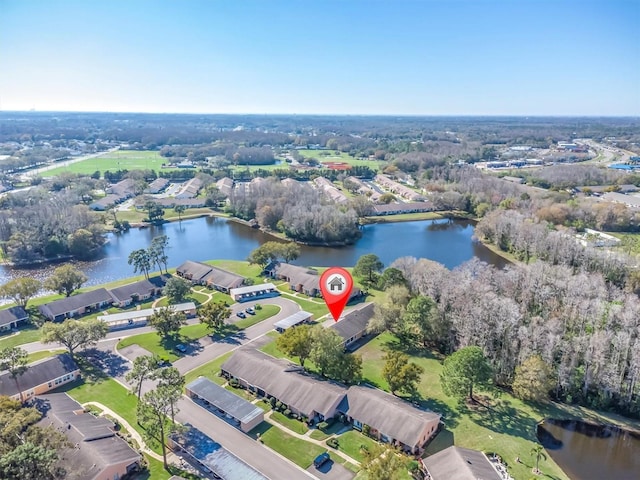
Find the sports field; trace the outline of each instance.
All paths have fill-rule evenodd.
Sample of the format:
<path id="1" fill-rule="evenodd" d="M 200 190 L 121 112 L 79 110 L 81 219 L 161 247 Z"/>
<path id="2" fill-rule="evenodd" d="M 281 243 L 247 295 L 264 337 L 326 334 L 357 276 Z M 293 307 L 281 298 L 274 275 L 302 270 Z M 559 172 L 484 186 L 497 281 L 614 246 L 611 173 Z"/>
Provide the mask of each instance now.
<path id="1" fill-rule="evenodd" d="M 42 173 L 42 177 L 52 177 L 60 174 L 66 172 L 90 175 L 96 171 L 100 171 L 102 176 L 106 170 L 115 171 L 119 169 L 135 170 L 136 169 L 151 169 L 159 172 L 163 163 L 167 162 L 167 158 L 161 157 L 158 151 L 142 151 L 120 150 L 113 152 L 109 152 L 97 157 L 91 158 L 75 163 L 68 165 L 62 165 L 59 167 Z M 173 169 L 161 169 L 168 171 Z"/>
<path id="2" fill-rule="evenodd" d="M 384 162 L 366 159 L 365 160 L 357 159 L 343 152 L 337 152 L 330 150 L 298 150 L 299 154 L 304 157 L 317 159 L 320 162 L 344 162 L 354 166 L 358 165 L 367 166 L 375 170 L 385 163 Z"/>

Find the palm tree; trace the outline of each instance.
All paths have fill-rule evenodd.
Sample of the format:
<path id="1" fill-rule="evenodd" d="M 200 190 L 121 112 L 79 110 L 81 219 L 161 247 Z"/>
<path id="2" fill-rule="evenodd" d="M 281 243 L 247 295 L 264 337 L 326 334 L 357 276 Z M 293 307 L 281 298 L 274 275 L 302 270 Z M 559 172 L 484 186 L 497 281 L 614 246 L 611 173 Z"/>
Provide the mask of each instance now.
<path id="1" fill-rule="evenodd" d="M 535 456 L 536 462 L 535 472 L 539 474 L 539 462 L 540 458 L 544 459 L 546 462 L 547 458 L 547 457 L 545 453 L 544 452 L 544 447 L 540 444 L 536 444 L 531 450 L 530 455 Z"/>
<path id="2" fill-rule="evenodd" d="M 177 213 L 179 218 L 179 222 L 181 222 L 181 214 L 185 212 L 187 206 L 178 204 L 179 205 L 175 205 L 174 208 L 175 213 Z"/>

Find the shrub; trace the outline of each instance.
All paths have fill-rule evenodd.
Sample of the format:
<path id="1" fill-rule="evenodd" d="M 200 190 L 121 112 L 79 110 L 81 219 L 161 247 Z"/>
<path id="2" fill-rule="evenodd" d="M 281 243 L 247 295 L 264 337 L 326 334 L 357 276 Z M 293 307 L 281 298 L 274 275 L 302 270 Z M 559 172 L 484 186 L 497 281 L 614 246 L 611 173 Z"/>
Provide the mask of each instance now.
<path id="1" fill-rule="evenodd" d="M 331 438 L 326 441 L 326 444 L 330 447 L 335 448 L 333 449 L 338 449 L 339 445 L 339 443 L 338 439 L 334 438 Z"/>
<path id="2" fill-rule="evenodd" d="M 283 405 L 282 402 L 278 401 L 276 401 L 275 405 L 275 409 L 279 411 L 280 410 L 281 410 Z"/>
<path id="3" fill-rule="evenodd" d="M 290 417 L 292 412 L 291 411 L 291 410 L 287 408 L 287 409 L 284 410 L 283 414 L 288 417 Z"/>
<path id="4" fill-rule="evenodd" d="M 262 308 L 263 307 L 259 304 L 257 304 L 254 306 L 254 310 L 261 310 Z"/>
<path id="5" fill-rule="evenodd" d="M 232 380 L 229 380 L 229 385 L 234 388 L 239 388 L 240 384 L 239 384 L 238 380 L 234 379 L 230 379 Z"/>
<path id="6" fill-rule="evenodd" d="M 325 421 L 318 423 L 318 428 L 321 430 L 326 430 L 329 426 L 329 424 Z"/>
<path id="7" fill-rule="evenodd" d="M 273 397 L 272 396 L 269 400 L 269 402 L 272 408 L 275 408 L 276 403 L 276 399 Z"/>
<path id="8" fill-rule="evenodd" d="M 367 436 L 370 436 L 371 429 L 369 425 L 365 424 L 363 424 L 362 429 L 362 433 Z"/>

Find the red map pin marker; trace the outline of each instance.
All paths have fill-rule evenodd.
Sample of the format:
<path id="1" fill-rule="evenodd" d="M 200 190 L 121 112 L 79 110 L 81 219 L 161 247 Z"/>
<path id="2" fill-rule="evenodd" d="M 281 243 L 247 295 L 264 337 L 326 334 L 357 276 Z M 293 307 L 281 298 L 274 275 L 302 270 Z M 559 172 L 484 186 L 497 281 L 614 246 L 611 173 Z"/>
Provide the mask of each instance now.
<path id="1" fill-rule="evenodd" d="M 320 289 L 324 299 L 335 321 L 337 322 L 345 307 L 350 297 L 353 286 L 353 280 L 350 273 L 345 269 L 338 267 L 331 267 L 324 272 L 320 279 Z"/>

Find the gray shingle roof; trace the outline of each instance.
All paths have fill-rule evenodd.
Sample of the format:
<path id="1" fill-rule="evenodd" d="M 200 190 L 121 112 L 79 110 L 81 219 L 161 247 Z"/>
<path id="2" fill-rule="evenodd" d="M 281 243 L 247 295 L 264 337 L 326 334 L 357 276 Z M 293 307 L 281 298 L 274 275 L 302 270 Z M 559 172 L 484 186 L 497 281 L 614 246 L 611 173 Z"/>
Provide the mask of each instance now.
<path id="1" fill-rule="evenodd" d="M 196 282 L 200 281 L 211 272 L 212 268 L 211 266 L 203 263 L 187 260 L 176 269 L 176 272 L 183 276 L 189 278 L 193 281 Z"/>
<path id="2" fill-rule="evenodd" d="M 375 388 L 363 386 L 351 386 L 347 392 L 347 404 L 344 413 L 390 437 L 410 446 L 418 445 L 427 423 L 439 420 L 440 416 L 433 412 L 420 409 L 410 403 Z"/>
<path id="3" fill-rule="evenodd" d="M 16 321 L 28 319 L 28 315 L 22 307 L 18 306 L 15 306 L 7 309 L 0 310 L 0 326 L 8 325 Z"/>
<path id="4" fill-rule="evenodd" d="M 357 308 L 350 310 L 342 316 L 338 322 L 333 323 L 330 327 L 334 329 L 345 341 L 361 333 L 366 331 L 369 323 L 374 314 L 374 304 L 370 302 L 362 305 Z"/>
<path id="5" fill-rule="evenodd" d="M 324 415 L 330 414 L 335 407 L 344 397 L 346 390 L 344 386 L 328 381 L 324 381 L 302 372 L 302 368 L 284 360 L 276 359 L 254 349 L 239 349 L 222 365 L 221 369 L 229 374 L 263 390 L 289 406 L 308 416 L 315 412 Z"/>
<path id="6" fill-rule="evenodd" d="M 211 267 L 210 272 L 206 275 L 205 279 L 208 283 L 228 289 L 238 287 L 244 283 L 244 277 L 228 271 L 221 269 L 217 267 Z"/>
<path id="7" fill-rule="evenodd" d="M 72 372 L 76 371 L 78 368 L 72 358 L 67 354 L 61 354 L 35 362 L 29 365 L 27 371 L 19 377 L 19 385 L 22 391 L 25 391 L 46 383 Z M 18 394 L 19 392 L 15 381 L 7 371 L 0 374 L 0 395 L 12 396 Z"/>
<path id="8" fill-rule="evenodd" d="M 423 461 L 433 480 L 501 480 L 500 476 L 493 467 L 490 462 L 482 452 L 454 446 L 451 446 L 439 452 L 424 459 Z"/>
<path id="9" fill-rule="evenodd" d="M 45 417 L 40 421 L 41 426 L 51 425 L 63 432 L 73 444 L 77 444 L 77 448 L 66 449 L 62 453 L 62 458 L 59 463 L 67 472 L 66 478 L 75 480 L 99 478 L 99 473 L 109 466 L 124 463 L 129 464 L 140 460 L 140 455 L 113 431 L 114 424 L 105 418 L 98 418 L 88 413 L 80 413 L 83 409 L 81 405 L 72 399 L 65 393 L 53 393 L 36 397 L 38 406 L 45 412 Z"/>
<path id="10" fill-rule="evenodd" d="M 119 287 L 110 290 L 111 294 L 115 300 L 119 302 L 129 300 L 133 295 L 144 296 L 155 290 L 163 287 L 166 279 L 160 276 L 156 276 L 148 280 L 146 279 Z"/>
<path id="11" fill-rule="evenodd" d="M 249 402 L 220 386 L 212 382 L 205 377 L 200 377 L 186 386 L 186 389 L 191 391 L 217 408 L 221 409 L 243 423 L 249 423 L 258 416 L 263 415 L 264 411 Z"/>
<path id="12" fill-rule="evenodd" d="M 39 307 L 40 311 L 45 315 L 49 315 L 54 317 L 60 315 L 93 305 L 106 302 L 111 302 L 113 299 L 108 290 L 104 288 L 100 288 L 92 291 L 77 294 L 70 297 L 50 302 Z"/>

